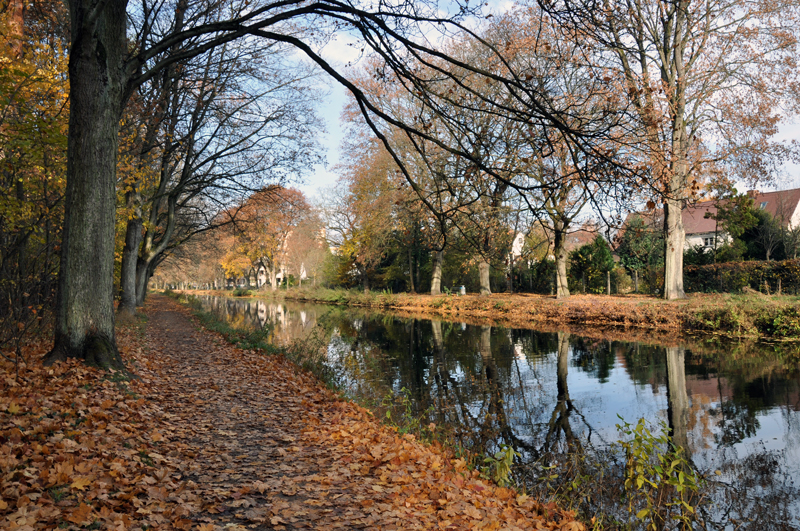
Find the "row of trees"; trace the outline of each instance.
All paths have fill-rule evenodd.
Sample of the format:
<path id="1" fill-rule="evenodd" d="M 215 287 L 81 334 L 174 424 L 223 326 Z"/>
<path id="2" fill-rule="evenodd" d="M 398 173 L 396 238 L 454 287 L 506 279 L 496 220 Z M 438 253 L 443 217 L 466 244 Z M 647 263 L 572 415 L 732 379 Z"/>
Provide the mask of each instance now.
<path id="1" fill-rule="evenodd" d="M 308 92 L 288 64 L 298 65 L 286 47 L 302 53 L 350 90 L 357 110 L 400 174 L 436 227 L 435 248 L 442 251 L 456 233 L 480 256 L 481 290 L 487 293 L 490 265 L 510 216 L 545 217 L 556 241 L 583 200 L 605 217 L 618 202 L 636 197 L 665 205 L 665 297 L 681 297 L 682 237 L 680 210 L 706 177 L 725 174 L 760 175 L 786 153 L 769 140 L 785 111 L 793 109 L 794 3 L 710 3 L 634 1 L 597 7 L 592 1 L 524 5 L 488 24 L 477 8 L 456 5 L 454 14 L 443 17 L 438 5 L 405 1 L 374 11 L 369 6 L 335 1 L 285 3 L 185 0 L 172 4 L 149 0 L 130 8 L 126 0 L 76 0 L 68 5 L 69 32 L 56 23 L 39 28 L 45 39 L 20 31 L 8 33 L 11 50 L 27 42 L 58 42 L 47 51 L 56 59 L 68 51 L 69 111 L 54 346 L 50 361 L 77 356 L 104 366 L 122 366 L 116 353 L 113 317 L 116 209 L 120 192 L 126 215 L 121 273 L 123 309 L 140 298 L 147 279 L 172 245 L 219 223 L 243 201 L 231 197 L 261 189 L 264 176 L 279 183 L 272 156 L 293 173 L 309 165 L 303 141 L 313 129 L 308 112 L 273 112 L 271 94 L 285 89 L 294 92 L 279 102 L 309 102 Z M 322 59 L 315 49 L 341 31 L 359 36 L 367 56 L 362 74 L 347 75 Z M 25 28 L 38 25 L 15 0 L 5 10 Z"/>
<path id="2" fill-rule="evenodd" d="M 75 117 L 69 65 L 79 60 L 74 47 L 75 28 L 63 25 L 69 18 L 62 4 L 10 2 L 3 6 L 0 75 L 2 85 L 2 200 L 0 204 L 0 228 L 2 348 L 15 341 L 55 312 L 57 344 L 66 340 L 64 325 L 69 322 L 79 336 L 98 334 L 97 343 L 80 347 L 97 352 L 96 364 L 123 368 L 113 345 L 113 299 L 103 295 L 109 289 L 119 292 L 119 312 L 132 313 L 144 299 L 148 281 L 159 264 L 182 248 L 183 243 L 234 221 L 242 198 L 269 183 L 278 184 L 299 175 L 321 160 L 315 137 L 322 126 L 313 110 L 320 93 L 316 88 L 318 74 L 308 65 L 290 60 L 292 52 L 286 45 L 266 40 L 225 44 L 197 51 L 194 57 L 173 61 L 132 85 L 123 106 L 100 109 L 106 114 L 116 112 L 114 142 L 108 139 L 109 130 L 78 122 L 109 102 L 93 102 L 95 108 Z M 88 172 L 92 177 L 112 180 L 70 191 L 68 172 Z M 68 147 L 68 134 L 107 135 L 91 139 L 81 154 Z M 95 166 L 109 148 L 116 162 L 99 168 Z M 143 27 L 146 33 L 165 30 Z M 66 260 L 64 253 L 83 258 Z M 65 354 L 56 348 L 53 359 Z M 101 62 L 120 58 L 101 56 Z M 72 222 L 81 226 L 70 233 Z M 170 56 L 177 48 L 163 51 Z"/>
<path id="3" fill-rule="evenodd" d="M 786 79 L 794 79 L 795 39 L 787 22 L 794 14 L 792 5 L 742 6 L 734 2 L 703 5 L 678 2 L 667 5 L 642 1 L 610 6 L 598 17 L 589 2 L 522 7 L 473 33 L 464 32 L 453 37 L 440 52 L 457 63 L 429 57 L 416 58 L 416 83 L 387 75 L 387 59 L 377 60 L 364 69 L 353 107 L 360 107 L 365 93 L 383 104 L 366 121 L 387 152 L 373 155 L 364 140 L 350 144 L 343 180 L 349 204 L 359 195 L 357 180 L 380 180 L 392 190 L 401 186 L 385 176 L 396 172 L 427 209 L 427 248 L 440 251 L 452 240 L 469 243 L 481 267 L 481 293 L 489 293 L 489 262 L 507 257 L 508 237 L 522 218 L 529 228 L 536 220 L 549 235 L 556 262 L 557 296 L 568 296 L 566 237 L 574 228 L 575 219 L 590 206 L 609 225 L 619 227 L 623 211 L 645 204 L 652 211 L 661 202 L 662 241 L 663 293 L 666 298 L 681 298 L 685 233 L 680 212 L 707 187 L 726 188 L 737 178 L 752 182 L 772 176 L 777 165 L 791 155 L 791 148 L 772 141 L 778 123 L 797 103 Z M 385 249 L 376 244 L 377 252 L 366 252 L 367 240 L 342 235 L 341 242 L 360 243 L 362 251 L 349 251 L 367 285 L 369 263 L 385 259 Z M 401 228 L 400 215 L 382 216 L 383 228 L 366 222 L 358 230 L 380 234 L 415 233 Z M 490 75 L 488 79 L 463 66 L 468 64 Z M 556 123 L 541 120 L 546 113 L 553 113 Z M 377 119 L 391 117 L 383 128 Z M 516 86 L 508 78 L 524 82 Z"/>

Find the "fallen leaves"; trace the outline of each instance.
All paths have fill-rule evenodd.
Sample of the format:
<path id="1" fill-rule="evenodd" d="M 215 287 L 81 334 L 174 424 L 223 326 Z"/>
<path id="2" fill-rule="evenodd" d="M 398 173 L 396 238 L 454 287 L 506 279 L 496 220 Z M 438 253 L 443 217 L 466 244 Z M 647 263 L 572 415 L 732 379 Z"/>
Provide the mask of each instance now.
<path id="1" fill-rule="evenodd" d="M 11 385 L 12 377 L 0 382 L 0 451 L 0 526 L 13 530 L 92 527 L 106 529 L 174 529 L 219 531 L 271 525 L 274 529 L 563 529 L 578 531 L 584 528 L 568 513 L 548 506 L 547 519 L 534 499 L 485 482 L 441 448 L 426 446 L 379 424 L 369 412 L 336 396 L 283 358 L 266 356 L 233 348 L 209 332 L 199 331 L 175 304 L 160 297 L 148 305 L 149 320 L 145 343 L 130 333 L 119 337 L 141 379 L 128 383 L 111 382 L 103 374 L 71 361 L 49 369 L 33 368 L 25 376 L 36 385 Z"/>

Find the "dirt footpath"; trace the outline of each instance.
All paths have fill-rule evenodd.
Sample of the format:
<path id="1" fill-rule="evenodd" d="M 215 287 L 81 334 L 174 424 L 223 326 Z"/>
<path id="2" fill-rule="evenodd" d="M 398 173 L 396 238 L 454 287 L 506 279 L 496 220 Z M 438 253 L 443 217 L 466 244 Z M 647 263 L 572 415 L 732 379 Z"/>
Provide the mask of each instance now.
<path id="1" fill-rule="evenodd" d="M 510 490 L 489 484 L 438 448 L 430 448 L 379 424 L 366 410 L 342 400 L 282 357 L 266 356 L 233 348 L 215 334 L 199 329 L 184 309 L 165 297 L 153 297 L 147 306 L 146 345 L 149 359 L 140 370 L 150 389 L 147 398 L 163 408 L 163 445 L 175 449 L 169 458 L 185 487 L 196 494 L 188 518 L 202 529 L 241 527 L 259 529 L 584 529 L 569 513 L 541 505 Z"/>

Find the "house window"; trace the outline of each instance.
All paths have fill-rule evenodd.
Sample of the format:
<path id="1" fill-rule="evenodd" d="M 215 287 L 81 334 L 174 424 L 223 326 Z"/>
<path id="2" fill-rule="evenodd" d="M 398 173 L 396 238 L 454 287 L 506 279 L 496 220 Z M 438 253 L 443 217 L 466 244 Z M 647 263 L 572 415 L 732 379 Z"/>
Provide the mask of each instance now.
<path id="1" fill-rule="evenodd" d="M 714 245 L 714 237 L 704 237 L 703 240 L 703 245 L 706 247 L 713 247 Z"/>
<path id="2" fill-rule="evenodd" d="M 760 209 L 765 209 L 766 205 L 767 207 L 768 202 L 765 201 L 760 203 Z"/>

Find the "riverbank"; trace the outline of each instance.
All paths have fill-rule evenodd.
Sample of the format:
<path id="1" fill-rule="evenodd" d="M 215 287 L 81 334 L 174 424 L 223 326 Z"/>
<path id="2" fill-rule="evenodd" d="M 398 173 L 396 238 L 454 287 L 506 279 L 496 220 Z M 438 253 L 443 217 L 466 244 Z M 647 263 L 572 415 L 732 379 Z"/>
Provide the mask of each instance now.
<path id="1" fill-rule="evenodd" d="M 0 520 L 7 529 L 157 529 L 240 530 L 253 527 L 277 529 L 558 529 L 575 531 L 585 529 L 570 513 L 485 481 L 442 447 L 425 445 L 378 422 L 368 411 L 343 399 L 281 355 L 268 356 L 233 347 L 216 334 L 201 328 L 184 307 L 164 297 L 151 296 L 145 310 L 146 319 L 117 332 L 125 363 L 139 378 L 130 382 L 71 361 L 47 369 L 31 360 L 16 381 L 12 365 L 3 363 L 0 384 Z M 29 346 L 27 360 L 39 359 L 47 344 Z"/>
<path id="2" fill-rule="evenodd" d="M 314 288 L 292 288 L 288 290 L 248 292 L 253 296 L 381 309 L 454 319 L 472 318 L 489 319 L 498 325 L 517 328 L 565 325 L 584 327 L 617 328 L 622 330 L 655 332 L 668 335 L 697 333 L 722 335 L 740 338 L 764 338 L 778 340 L 800 340 L 800 296 L 768 296 L 755 292 L 748 294 L 693 294 L 684 300 L 668 301 L 642 295 L 574 295 L 566 299 L 530 294 L 455 295 L 395 294 Z M 231 292 L 195 292 L 230 296 Z"/>

